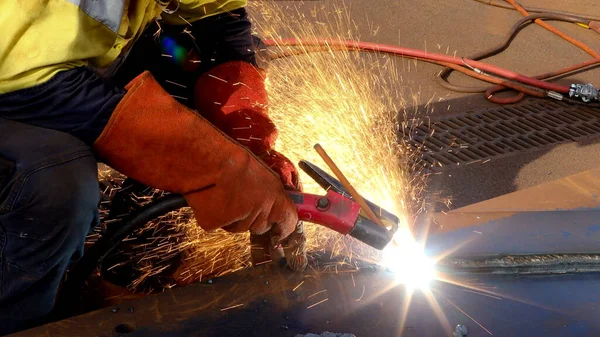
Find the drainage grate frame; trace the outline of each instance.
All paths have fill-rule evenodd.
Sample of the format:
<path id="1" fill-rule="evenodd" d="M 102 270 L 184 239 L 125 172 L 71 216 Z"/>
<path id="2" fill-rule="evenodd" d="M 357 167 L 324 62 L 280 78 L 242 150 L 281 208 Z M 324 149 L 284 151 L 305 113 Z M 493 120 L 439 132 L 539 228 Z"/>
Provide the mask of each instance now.
<path id="1" fill-rule="evenodd" d="M 470 111 L 460 115 L 432 120 L 429 125 L 419 125 L 405 138 L 412 151 L 418 151 L 421 155 L 417 164 L 426 173 L 439 173 L 462 166 L 480 163 L 486 163 L 494 159 L 542 149 L 563 143 L 578 141 L 600 136 L 600 109 L 578 105 L 571 105 L 557 101 L 531 99 L 518 105 Z"/>

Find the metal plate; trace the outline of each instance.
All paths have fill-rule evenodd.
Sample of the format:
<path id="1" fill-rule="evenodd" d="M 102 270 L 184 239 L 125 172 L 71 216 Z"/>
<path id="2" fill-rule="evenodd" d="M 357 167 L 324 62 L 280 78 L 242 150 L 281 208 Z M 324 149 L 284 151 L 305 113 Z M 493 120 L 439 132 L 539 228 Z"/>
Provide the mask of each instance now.
<path id="1" fill-rule="evenodd" d="M 508 213 L 481 212 L 436 214 L 435 220 L 455 229 L 451 231 L 431 234 L 427 238 L 426 249 L 431 256 L 446 255 L 450 257 L 471 258 L 510 255 L 567 254 L 600 254 L 600 210 L 577 210 L 565 211 L 555 210 L 553 211 L 529 211 Z M 469 226 L 460 227 L 463 223 Z"/>
<path id="2" fill-rule="evenodd" d="M 557 144 L 578 141 L 600 135 L 600 109 L 546 100 L 529 100 L 521 104 L 469 112 L 461 115 L 432 121 L 429 126 L 425 125 L 418 126 L 410 136 L 409 144 L 422 153 L 421 165 L 426 172 L 440 172 L 463 165 L 469 165 L 501 157 L 540 149 Z"/>
<path id="3" fill-rule="evenodd" d="M 502 336 L 579 337 L 600 335 L 600 322 L 597 318 L 600 281 L 599 274 L 582 274 L 538 276 L 486 275 L 482 274 L 451 277 L 452 281 L 465 286 L 459 286 L 441 282 L 433 282 L 431 297 L 418 292 L 408 297 L 403 286 L 395 285 L 393 276 L 380 270 L 368 268 L 358 271 L 320 274 L 308 273 L 302 274 L 289 272 L 271 265 L 242 271 L 207 284 L 197 284 L 104 309 L 20 333 L 15 335 L 20 337 L 45 336 L 102 336 L 106 337 L 129 336 L 205 336 L 274 336 L 291 337 L 300 334 L 329 331 L 353 333 L 357 336 L 379 336 L 428 337 L 451 336 L 453 327 L 459 323 L 468 327 L 468 337 Z"/>

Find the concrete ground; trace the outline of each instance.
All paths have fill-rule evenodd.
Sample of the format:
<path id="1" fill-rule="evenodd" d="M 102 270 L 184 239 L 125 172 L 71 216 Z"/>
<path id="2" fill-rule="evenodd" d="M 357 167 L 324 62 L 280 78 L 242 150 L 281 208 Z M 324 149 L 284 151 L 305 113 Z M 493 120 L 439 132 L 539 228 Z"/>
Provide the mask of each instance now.
<path id="1" fill-rule="evenodd" d="M 518 12 L 489 6 L 470 0 L 437 1 L 432 0 L 375 1 L 370 0 L 318 1 L 276 1 L 282 6 L 297 8 L 299 12 L 308 14 L 312 10 L 330 10 L 337 6 L 346 8 L 351 19 L 356 22 L 363 40 L 368 41 L 422 49 L 430 51 L 467 56 L 498 44 L 514 22 L 523 17 Z M 600 166 L 600 143 L 593 137 L 584 143 L 572 143 L 545 147 L 538 150 L 494 160 L 492 165 L 474 165 L 449 170 L 429 180 L 429 189 L 432 193 L 440 191 L 453 199 L 452 209 Z M 520 33 L 507 51 L 486 61 L 528 75 L 536 75 L 588 60 L 591 56 L 537 25 L 531 25 Z M 406 61 L 397 57 L 398 69 L 402 69 L 403 82 L 397 86 L 411 86 L 413 90 L 421 92 L 419 98 L 413 102 L 434 119 L 463 114 L 468 111 L 498 106 L 487 101 L 482 94 L 462 94 L 445 90 L 435 82 L 435 75 L 441 68 L 436 65 L 421 63 L 408 69 Z M 582 13 L 600 13 L 600 5 L 594 0 L 571 1 L 567 0 L 521 0 L 524 5 Z M 600 51 L 600 34 L 568 23 L 551 22 L 557 27 Z M 558 81 L 562 83 L 582 82 L 600 85 L 600 68 Z M 461 75 L 452 75 L 451 82 L 459 84 L 480 84 Z M 425 109 L 424 105 L 433 97 L 433 103 Z"/>

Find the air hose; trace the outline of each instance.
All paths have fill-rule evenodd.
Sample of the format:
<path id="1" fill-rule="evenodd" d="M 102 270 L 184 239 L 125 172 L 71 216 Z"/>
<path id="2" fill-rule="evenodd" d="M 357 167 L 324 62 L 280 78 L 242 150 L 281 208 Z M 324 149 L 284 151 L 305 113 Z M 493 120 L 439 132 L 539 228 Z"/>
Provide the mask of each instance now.
<path id="1" fill-rule="evenodd" d="M 263 41 L 266 46 L 277 46 L 281 47 L 296 46 L 302 46 L 303 50 L 287 51 L 273 58 L 284 57 L 323 50 L 323 48 L 334 50 L 344 49 L 387 53 L 411 58 L 444 66 L 445 68 L 438 76 L 438 83 L 449 90 L 470 93 L 485 93 L 487 99 L 493 102 L 501 104 L 515 103 L 521 100 L 526 94 L 537 97 L 550 97 L 566 101 L 570 103 L 582 103 L 576 100 L 568 98 L 571 87 L 547 82 L 543 80 L 560 78 L 576 72 L 580 72 L 600 65 L 600 55 L 587 46 L 540 20 L 553 20 L 569 22 L 587 26 L 591 25 L 597 18 L 589 16 L 556 11 L 543 11 L 536 9 L 539 13 L 531 15 L 522 7 L 512 0 L 505 0 L 518 11 L 527 15 L 513 25 L 503 42 L 495 47 L 467 58 L 462 58 L 441 54 L 432 53 L 416 49 L 359 41 L 318 38 L 296 39 L 271 39 Z M 521 30 L 533 22 L 539 24 L 585 51 L 594 57 L 594 59 L 555 71 L 533 77 L 526 76 L 506 69 L 478 61 L 497 54 L 505 50 Z M 447 78 L 453 71 L 459 71 L 471 77 L 491 83 L 496 85 L 491 87 L 467 87 L 454 85 L 448 82 Z M 506 98 L 498 98 L 493 95 L 508 88 L 520 92 L 517 96 Z M 491 4 L 493 1 L 478 1 Z"/>
<path id="2" fill-rule="evenodd" d="M 338 47 L 343 46 L 349 49 L 380 52 L 418 59 L 428 62 L 437 63 L 444 62 L 467 67 L 474 71 L 498 76 L 542 89 L 563 93 L 569 93 L 569 87 L 562 85 L 545 82 L 504 68 L 470 59 L 456 57 L 443 54 L 432 53 L 421 50 L 390 45 L 348 40 L 341 40 L 317 38 L 299 39 L 289 38 L 287 39 L 271 39 L 263 41 L 267 46 L 325 46 Z"/>

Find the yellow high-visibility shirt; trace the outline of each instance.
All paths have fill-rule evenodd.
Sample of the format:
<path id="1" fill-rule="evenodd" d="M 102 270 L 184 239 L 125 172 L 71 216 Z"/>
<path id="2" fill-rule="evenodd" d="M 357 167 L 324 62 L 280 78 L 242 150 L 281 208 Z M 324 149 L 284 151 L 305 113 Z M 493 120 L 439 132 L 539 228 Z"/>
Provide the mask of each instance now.
<path id="1" fill-rule="evenodd" d="M 46 82 L 58 72 L 81 66 L 89 65 L 99 68 L 106 68 L 131 46 L 149 24 L 159 17 L 167 24 L 186 24 L 210 16 L 241 8 L 246 5 L 246 0 L 171 0 L 173 6 L 179 5 L 178 9 L 171 15 L 162 10 L 170 0 L 0 0 L 0 94 L 34 86 Z"/>

